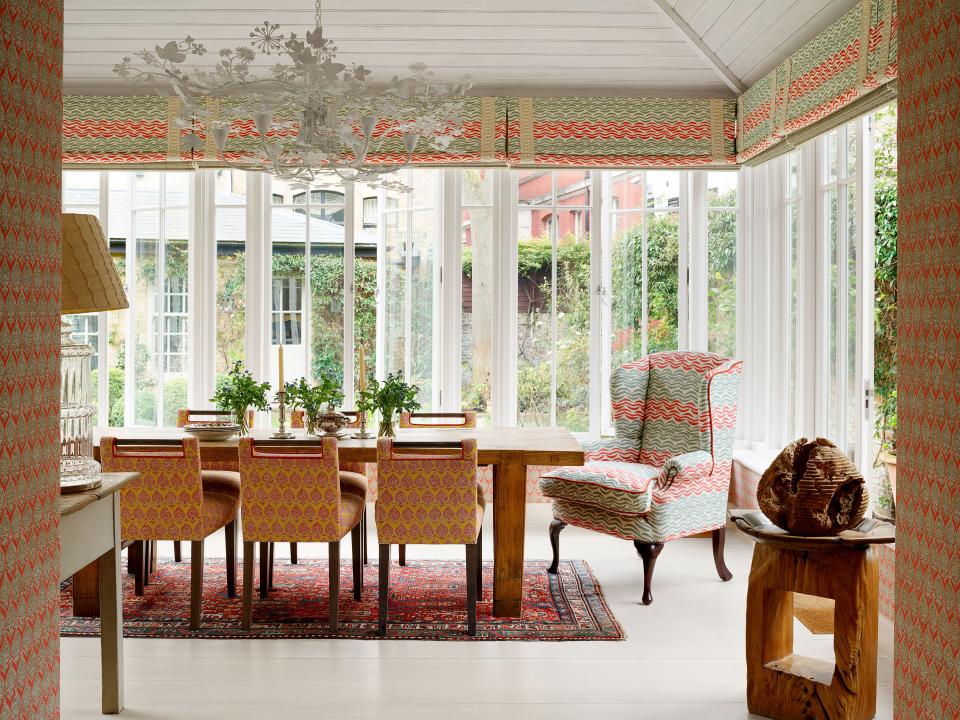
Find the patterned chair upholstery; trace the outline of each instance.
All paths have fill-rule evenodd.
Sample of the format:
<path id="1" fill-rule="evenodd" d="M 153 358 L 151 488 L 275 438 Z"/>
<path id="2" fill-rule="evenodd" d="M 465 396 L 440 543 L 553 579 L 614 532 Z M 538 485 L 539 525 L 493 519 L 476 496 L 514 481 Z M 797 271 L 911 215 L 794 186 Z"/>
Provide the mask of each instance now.
<path id="1" fill-rule="evenodd" d="M 724 581 L 731 577 L 723 561 L 723 546 L 738 401 L 741 363 L 715 354 L 679 351 L 657 353 L 615 369 L 611 381 L 611 398 L 616 437 L 585 443 L 585 466 L 553 469 L 539 481 L 543 494 L 552 499 L 554 520 L 550 531 L 554 557 L 550 572 L 556 572 L 559 556 L 559 533 L 568 523 L 633 541 L 644 563 L 644 605 L 653 601 L 650 588 L 654 564 L 666 541 L 712 531 L 716 569 Z"/>
<path id="2" fill-rule="evenodd" d="M 187 438 L 175 444 L 122 443 L 113 437 L 102 437 L 100 445 L 101 464 L 105 472 L 135 471 L 141 473 L 138 479 L 121 489 L 121 539 L 134 542 L 130 552 L 137 557 L 139 567 L 135 567 L 137 594 L 143 594 L 143 583 L 147 575 L 148 553 L 143 550 L 145 541 L 172 540 L 191 542 L 191 630 L 199 627 L 201 611 L 204 539 L 225 526 L 227 539 L 227 573 L 228 597 L 236 597 L 235 551 L 236 521 L 241 495 L 231 487 L 206 488 L 202 479 L 198 439 Z"/>
<path id="3" fill-rule="evenodd" d="M 402 411 L 399 418 L 399 428 L 404 429 L 427 428 L 434 429 L 441 428 L 476 428 L 477 424 L 476 411 L 467 411 L 456 413 L 412 413 L 408 411 Z M 398 561 L 401 566 L 406 566 L 406 544 L 400 544 L 398 550 Z M 478 467 L 477 480 L 481 483 L 481 473 Z"/>
<path id="4" fill-rule="evenodd" d="M 477 462 L 477 440 L 466 439 L 447 450 L 428 449 L 401 451 L 390 438 L 380 438 L 377 446 L 379 481 L 379 493 L 375 511 L 380 557 L 379 635 L 384 636 L 387 628 L 390 563 L 390 545 L 395 544 L 465 544 L 466 551 L 468 634 L 476 634 L 476 604 L 482 579 L 482 526 L 485 504 L 483 493 L 476 480 Z"/>
<path id="5" fill-rule="evenodd" d="M 338 628 L 338 602 L 340 567 L 340 541 L 349 532 L 353 536 L 353 589 L 355 599 L 359 600 L 362 588 L 362 569 L 360 523 L 366 503 L 366 481 L 340 471 L 336 438 L 324 437 L 315 445 L 284 446 L 282 442 L 256 441 L 248 437 L 240 439 L 239 460 L 243 485 L 243 508 L 242 519 L 244 554 L 242 625 L 248 630 L 252 621 L 252 602 L 254 543 L 260 543 L 260 597 L 267 597 L 270 585 L 269 544 L 277 542 L 325 542 L 329 544 L 329 626 L 334 633 Z"/>

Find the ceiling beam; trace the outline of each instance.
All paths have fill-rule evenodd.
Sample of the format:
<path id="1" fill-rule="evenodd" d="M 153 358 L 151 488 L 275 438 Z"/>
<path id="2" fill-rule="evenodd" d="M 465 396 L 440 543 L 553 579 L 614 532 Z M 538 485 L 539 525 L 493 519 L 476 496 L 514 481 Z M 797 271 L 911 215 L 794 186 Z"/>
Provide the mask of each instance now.
<path id="1" fill-rule="evenodd" d="M 688 43 L 711 68 L 729 88 L 739 95 L 745 92 L 747 88 L 744 84 L 719 58 L 707 45 L 703 40 L 677 12 L 670 5 L 667 0 L 652 0 L 653 3 L 668 20 L 684 37 Z"/>

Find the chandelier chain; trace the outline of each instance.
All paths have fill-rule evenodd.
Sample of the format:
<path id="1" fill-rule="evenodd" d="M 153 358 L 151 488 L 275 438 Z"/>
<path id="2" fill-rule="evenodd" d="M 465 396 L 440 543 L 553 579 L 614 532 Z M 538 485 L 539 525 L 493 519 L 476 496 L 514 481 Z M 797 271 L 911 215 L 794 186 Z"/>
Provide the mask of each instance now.
<path id="1" fill-rule="evenodd" d="M 321 27 L 321 0 L 315 0 L 315 27 Z"/>

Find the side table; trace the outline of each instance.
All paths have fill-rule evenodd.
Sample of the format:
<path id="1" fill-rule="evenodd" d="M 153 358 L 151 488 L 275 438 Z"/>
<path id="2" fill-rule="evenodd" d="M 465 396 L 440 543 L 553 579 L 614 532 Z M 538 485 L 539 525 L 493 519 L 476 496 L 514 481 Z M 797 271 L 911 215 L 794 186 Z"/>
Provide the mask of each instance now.
<path id="1" fill-rule="evenodd" d="M 120 489 L 138 477 L 139 472 L 101 473 L 102 486 L 86 492 L 60 495 L 61 582 L 93 561 L 100 560 L 99 589 L 102 600 L 101 633 L 102 713 L 115 714 L 123 710 L 123 656 L 122 635 L 123 625 L 120 574 Z"/>
<path id="2" fill-rule="evenodd" d="M 878 559 L 871 545 L 895 542 L 893 525 L 866 519 L 857 528 L 835 536 L 809 537 L 792 535 L 774 525 L 757 510 L 730 510 L 730 516 L 737 528 L 756 542 L 748 587 L 746 628 L 747 694 L 749 712 L 781 720 L 869 720 L 875 716 L 878 626 Z M 793 654 L 793 594 L 797 592 L 835 600 L 834 637 L 835 663 Z"/>

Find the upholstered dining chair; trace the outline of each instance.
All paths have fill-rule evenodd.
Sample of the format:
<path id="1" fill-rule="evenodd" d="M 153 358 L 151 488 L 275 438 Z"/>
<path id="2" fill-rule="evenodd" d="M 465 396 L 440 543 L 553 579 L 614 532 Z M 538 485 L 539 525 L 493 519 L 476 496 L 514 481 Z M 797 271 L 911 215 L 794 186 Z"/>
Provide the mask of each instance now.
<path id="1" fill-rule="evenodd" d="M 236 597 L 236 519 L 241 496 L 231 486 L 205 487 L 202 479 L 198 439 L 186 438 L 181 441 L 125 441 L 112 437 L 102 437 L 100 445 L 102 469 L 106 472 L 137 471 L 141 476 L 121 490 L 121 539 L 138 543 L 141 566 L 138 570 L 136 593 L 143 594 L 142 582 L 147 569 L 144 565 L 148 559 L 142 548 L 145 541 L 173 540 L 191 542 L 191 594 L 190 627 L 195 630 L 199 627 L 201 615 L 205 538 L 222 528 L 226 529 L 227 547 L 227 593 L 229 597 Z"/>
<path id="2" fill-rule="evenodd" d="M 557 573 L 559 560 L 559 533 L 569 524 L 632 540 L 644 566 L 643 605 L 652 603 L 651 583 L 655 563 L 667 541 L 710 531 L 716 569 L 723 582 L 732 578 L 723 558 L 727 501 L 730 482 L 741 369 L 741 362 L 709 353 L 680 351 L 656 353 L 617 368 L 612 374 L 610 391 L 616 436 L 585 444 L 585 466 L 557 468 L 546 473 L 539 482 L 543 494 L 553 500 L 553 518 L 549 533 L 554 556 L 549 572 Z"/>
<path id="3" fill-rule="evenodd" d="M 458 443 L 432 443 L 429 447 L 413 448 L 402 447 L 390 438 L 380 438 L 377 445 L 378 469 L 378 495 L 375 512 L 379 549 L 379 609 L 378 632 L 383 637 L 387 632 L 391 544 L 464 544 L 466 549 L 467 620 L 468 634 L 476 635 L 476 605 L 482 584 L 482 526 L 485 504 L 483 493 L 476 479 L 477 461 L 477 444 L 475 439 L 465 439 Z"/>
<path id="4" fill-rule="evenodd" d="M 368 523 L 366 506 L 361 519 L 362 559 L 364 565 L 368 564 L 368 542 L 367 529 Z M 354 473 L 368 479 L 367 463 L 346 462 L 340 464 L 341 471 Z M 305 429 L 305 412 L 301 409 L 296 409 L 291 412 L 291 429 Z M 348 421 L 344 428 L 350 430 L 355 430 L 360 427 L 359 416 L 358 412 L 353 410 L 340 410 L 341 414 L 347 415 Z M 295 565 L 297 561 L 296 550 L 296 543 L 291 543 L 291 562 Z"/>
<path id="5" fill-rule="evenodd" d="M 251 438 L 241 438 L 239 449 L 243 504 L 242 523 L 244 558 L 243 597 L 241 622 L 244 629 L 249 629 L 252 621 L 252 596 L 255 543 L 260 543 L 260 597 L 267 597 L 269 586 L 269 542 L 326 542 L 329 548 L 329 625 L 332 632 L 338 631 L 339 606 L 340 540 L 350 532 L 352 536 L 354 598 L 360 600 L 363 580 L 360 522 L 366 502 L 367 488 L 365 479 L 339 470 L 336 438 L 324 437 L 317 444 L 292 446 L 281 441 L 256 441 Z"/>
<path id="6" fill-rule="evenodd" d="M 404 429 L 427 428 L 435 429 L 452 428 L 475 428 L 477 424 L 476 412 L 468 411 L 449 413 L 416 413 L 408 411 L 402 411 L 399 420 L 399 428 Z M 400 544 L 398 548 L 398 561 L 401 566 L 406 566 L 406 544 Z"/>
<path id="7" fill-rule="evenodd" d="M 202 461 L 201 466 L 204 489 L 214 492 L 226 492 L 240 496 L 240 479 L 238 463 L 234 461 Z M 215 420 L 232 420 L 230 413 L 219 410 L 192 410 L 180 408 L 177 412 L 177 427 L 181 428 L 192 422 L 199 422 Z M 180 541 L 174 541 L 173 545 L 175 562 L 180 562 L 182 557 Z M 255 414 L 252 409 L 247 412 L 248 426 L 252 428 Z"/>

